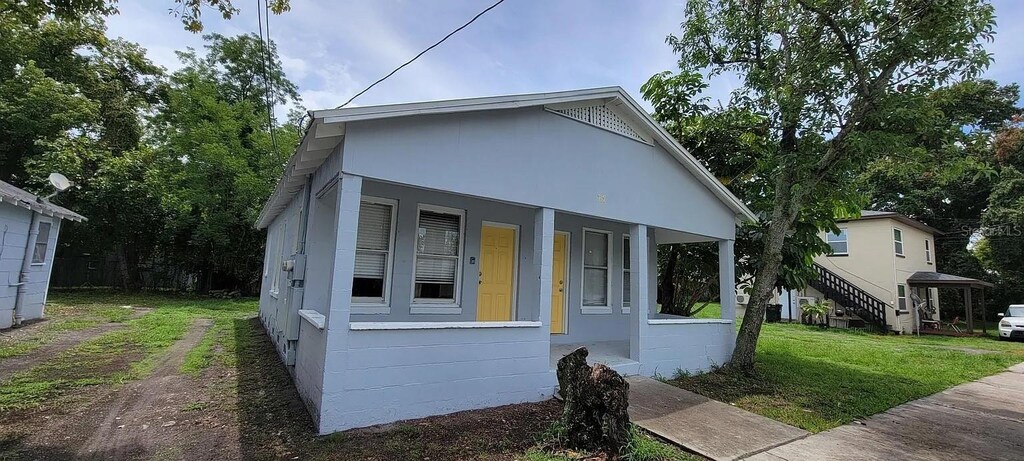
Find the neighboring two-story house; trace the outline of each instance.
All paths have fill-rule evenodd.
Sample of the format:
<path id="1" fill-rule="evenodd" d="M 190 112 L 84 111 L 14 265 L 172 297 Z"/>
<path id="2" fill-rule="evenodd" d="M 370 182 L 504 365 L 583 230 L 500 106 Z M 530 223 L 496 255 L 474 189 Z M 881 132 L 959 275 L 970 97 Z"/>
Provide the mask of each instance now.
<path id="1" fill-rule="evenodd" d="M 839 233 L 822 233 L 822 237 L 832 249 L 832 254 L 820 255 L 813 260 L 820 277 L 804 290 L 783 293 L 779 300 L 783 307 L 783 317 L 800 318 L 800 305 L 822 299 L 832 300 L 835 305 L 830 319 L 833 326 L 886 325 L 890 331 L 913 333 L 921 326 L 925 330 L 939 323 L 938 288 L 932 283 L 920 283 L 922 278 L 931 280 L 942 277 L 953 277 L 937 273 L 935 257 L 935 238 L 942 235 L 941 231 L 897 213 L 864 210 L 858 218 L 839 221 Z"/>

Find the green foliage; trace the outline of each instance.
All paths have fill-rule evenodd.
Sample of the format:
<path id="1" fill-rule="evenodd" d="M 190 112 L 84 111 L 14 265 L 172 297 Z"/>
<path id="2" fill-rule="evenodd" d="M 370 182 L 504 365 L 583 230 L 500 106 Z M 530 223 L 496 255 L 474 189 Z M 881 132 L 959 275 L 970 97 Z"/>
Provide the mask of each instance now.
<path id="1" fill-rule="evenodd" d="M 626 449 L 626 453 L 624 459 L 631 461 L 679 461 L 698 460 L 702 458 L 686 453 L 672 446 L 655 439 L 634 424 L 630 429 L 630 439 Z"/>
<path id="2" fill-rule="evenodd" d="M 252 58 L 259 46 L 259 38 L 253 35 L 230 37 L 208 35 L 207 55 L 200 57 L 192 50 L 179 54 L 185 66 L 173 74 L 162 92 L 167 100 L 154 119 L 160 175 L 165 184 L 161 206 L 169 215 L 163 239 L 171 247 L 166 259 L 199 275 L 200 290 L 216 286 L 252 292 L 258 287 L 264 235 L 253 227 L 263 203 L 270 195 L 288 157 L 298 142 L 296 131 L 273 125 L 274 137 L 269 136 L 264 94 L 268 85 L 277 103 L 298 104 L 295 86 L 285 78 L 274 47 L 269 47 L 273 62 L 264 80 L 261 61 Z"/>
<path id="3" fill-rule="evenodd" d="M 744 197 L 765 220 L 761 228 L 753 231 L 759 249 L 749 252 L 756 277 L 751 292 L 751 301 L 740 329 L 732 365 L 751 371 L 765 306 L 773 288 L 786 278 L 784 259 L 809 261 L 810 252 L 791 250 L 812 243 L 820 229 L 835 230 L 835 215 L 857 213 L 864 201 L 853 181 L 868 163 L 881 156 L 918 150 L 915 135 L 930 119 L 921 104 L 922 96 L 937 86 L 979 73 L 992 59 L 983 46 L 995 33 L 993 7 L 985 0 L 902 1 L 878 0 L 839 2 L 820 0 L 771 0 L 752 2 L 729 0 L 696 0 L 687 2 L 681 34 L 667 39 L 678 55 L 682 72 L 701 72 L 707 77 L 736 76 L 740 83 L 732 95 L 729 107 L 756 113 L 766 121 L 765 150 L 756 154 L 749 188 L 757 193 Z M 745 188 L 729 183 L 735 191 Z"/>
<path id="4" fill-rule="evenodd" d="M 831 310 L 831 304 L 824 300 L 819 300 L 818 302 L 803 305 L 801 309 L 804 316 L 808 318 L 813 322 L 817 324 L 822 324 Z"/>
<path id="5" fill-rule="evenodd" d="M 82 16 L 95 14 L 104 15 L 118 14 L 117 4 L 119 0 L 77 0 L 73 1 L 61 0 L 4 0 L 0 5 L 0 13 L 4 13 L 9 10 L 20 11 L 35 15 L 51 15 L 62 20 L 75 20 Z M 230 0 L 173 0 L 170 4 L 169 12 L 180 19 L 184 28 L 189 31 L 198 33 L 202 31 L 204 27 L 201 18 L 203 10 L 209 8 L 220 14 L 226 21 L 242 11 Z M 282 14 L 290 9 L 290 0 L 267 0 L 265 4 L 267 9 L 275 14 Z"/>

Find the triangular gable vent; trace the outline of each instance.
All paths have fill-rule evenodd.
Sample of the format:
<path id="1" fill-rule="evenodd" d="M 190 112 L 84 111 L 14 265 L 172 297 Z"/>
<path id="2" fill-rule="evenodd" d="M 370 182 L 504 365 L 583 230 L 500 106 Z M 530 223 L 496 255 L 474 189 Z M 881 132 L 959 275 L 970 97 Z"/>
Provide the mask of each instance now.
<path id="1" fill-rule="evenodd" d="M 594 105 L 594 106 L 559 108 L 548 108 L 549 111 L 616 133 L 647 144 L 652 144 L 649 140 L 642 136 L 639 131 L 609 108 L 604 105 Z"/>

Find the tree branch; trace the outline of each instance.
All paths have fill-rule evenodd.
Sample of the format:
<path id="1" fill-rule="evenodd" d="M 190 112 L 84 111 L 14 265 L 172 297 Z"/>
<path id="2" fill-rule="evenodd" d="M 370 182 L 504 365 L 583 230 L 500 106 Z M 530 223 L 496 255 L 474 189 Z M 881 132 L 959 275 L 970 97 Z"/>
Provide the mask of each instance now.
<path id="1" fill-rule="evenodd" d="M 819 16 L 828 26 L 831 31 L 835 34 L 846 54 L 849 60 L 854 72 L 857 76 L 857 86 L 861 87 L 861 91 L 865 91 L 866 81 L 859 55 L 854 45 L 849 39 L 835 18 L 821 9 L 809 4 L 806 0 L 796 0 L 799 5 Z"/>

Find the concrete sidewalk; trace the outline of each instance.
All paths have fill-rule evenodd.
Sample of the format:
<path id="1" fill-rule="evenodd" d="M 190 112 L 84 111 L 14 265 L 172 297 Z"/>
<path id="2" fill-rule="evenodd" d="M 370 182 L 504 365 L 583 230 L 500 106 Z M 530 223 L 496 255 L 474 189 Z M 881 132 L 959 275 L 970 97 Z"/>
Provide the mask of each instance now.
<path id="1" fill-rule="evenodd" d="M 709 398 L 648 378 L 634 376 L 627 378 L 630 386 L 629 413 L 633 423 L 655 434 L 687 449 L 714 460 L 733 460 L 769 449 L 806 436 L 808 432 Z"/>
<path id="2" fill-rule="evenodd" d="M 1016 460 L 1024 458 L 1024 364 L 1019 364 L 1002 373 L 957 386 L 937 394 L 901 405 L 857 423 L 846 425 L 785 444 L 748 458 L 753 461 L 842 460 Z"/>

